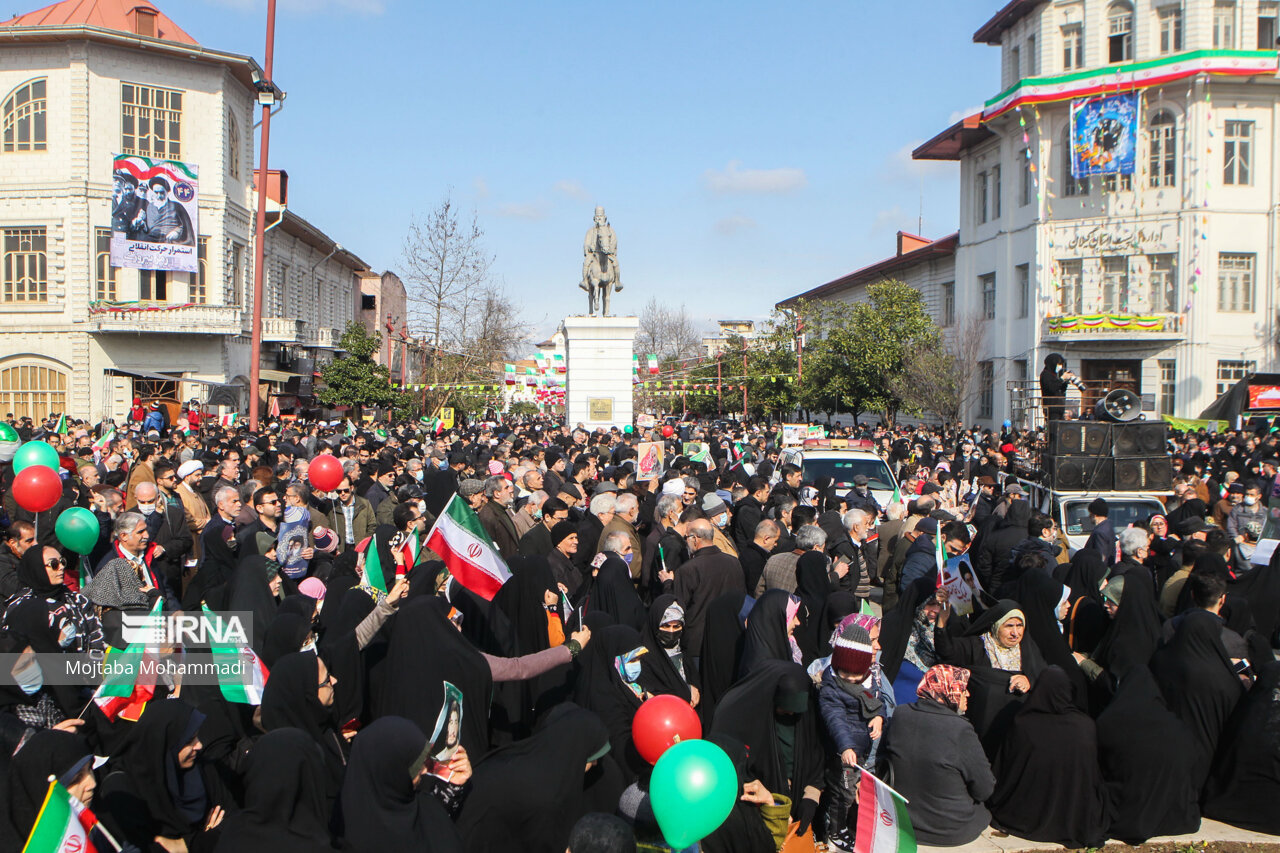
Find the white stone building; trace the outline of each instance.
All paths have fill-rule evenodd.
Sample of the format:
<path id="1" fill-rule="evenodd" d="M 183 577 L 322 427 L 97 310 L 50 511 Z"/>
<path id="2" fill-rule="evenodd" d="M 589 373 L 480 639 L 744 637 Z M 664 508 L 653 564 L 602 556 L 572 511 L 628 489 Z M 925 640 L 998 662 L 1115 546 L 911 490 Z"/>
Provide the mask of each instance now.
<path id="1" fill-rule="evenodd" d="M 218 397 L 247 407 L 255 197 L 253 191 L 255 106 L 261 71 L 254 59 L 203 47 L 151 4 L 111 0 L 68 0 L 0 23 L 0 249 L 0 414 L 41 416 L 60 410 L 79 418 L 121 417 L 131 396 L 205 400 L 218 386 L 233 386 Z M 303 349 L 331 353 L 337 345 L 335 335 L 355 315 L 357 294 L 352 270 L 363 262 L 341 251 L 314 267 L 333 243 L 302 219 L 274 204 L 276 229 L 269 233 L 264 294 L 263 365 L 276 372 L 290 363 L 278 354 Z M 111 268 L 108 255 L 113 157 L 117 153 L 182 160 L 199 167 L 199 275 Z M 290 377 L 276 376 L 276 391 Z"/>
<path id="2" fill-rule="evenodd" d="M 1278 209 L 1280 186 L 1275 130 L 1280 119 L 1280 83 L 1276 76 L 1277 3 L 1270 0 L 1012 0 L 973 36 L 1002 50 L 1001 90 L 979 114 L 967 117 L 915 150 L 915 158 L 959 161 L 961 187 L 960 237 L 955 259 L 954 320 L 977 316 L 985 321 L 984 383 L 970 420 L 991 425 L 1019 412 L 1011 383 L 1034 382 L 1046 354 L 1060 351 L 1077 375 L 1100 386 L 1142 392 L 1148 417 L 1165 414 L 1194 418 L 1227 387 L 1252 369 L 1272 369 L 1276 363 Z M 1072 100 L 1133 91 L 1139 95 L 1136 171 L 1132 175 L 1072 179 L 1067 139 Z"/>

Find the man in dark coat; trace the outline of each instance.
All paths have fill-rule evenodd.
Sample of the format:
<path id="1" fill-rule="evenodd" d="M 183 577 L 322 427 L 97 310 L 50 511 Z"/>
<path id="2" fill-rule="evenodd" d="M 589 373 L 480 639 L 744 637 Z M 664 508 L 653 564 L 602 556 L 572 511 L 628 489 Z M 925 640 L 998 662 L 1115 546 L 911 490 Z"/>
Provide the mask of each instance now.
<path id="1" fill-rule="evenodd" d="M 1116 562 L 1116 545 L 1117 537 L 1114 527 L 1108 517 L 1109 506 L 1106 500 L 1100 497 L 1090 502 L 1087 510 L 1094 524 L 1094 528 L 1084 546 L 1085 549 L 1094 550 L 1100 553 L 1108 566 L 1113 566 Z"/>
<path id="2" fill-rule="evenodd" d="M 682 646 L 690 654 L 701 650 L 708 605 L 718 597 L 728 592 L 746 593 L 741 565 L 737 559 L 719 550 L 714 544 L 714 527 L 704 519 L 696 519 L 687 524 L 687 538 L 693 551 L 691 558 L 676 570 L 673 592 L 685 611 L 685 625 Z"/>
<path id="3" fill-rule="evenodd" d="M 518 547 L 519 553 L 524 556 L 549 556 L 554 546 L 550 531 L 558 523 L 568 519 L 568 507 L 557 498 L 546 498 L 541 508 L 542 517 L 521 537 Z"/>
<path id="4" fill-rule="evenodd" d="M 199 610 L 202 601 L 207 602 L 212 610 L 225 609 L 226 587 L 238 563 L 237 546 L 234 520 L 241 510 L 241 500 L 237 490 L 231 486 L 223 486 L 214 492 L 215 511 L 201 533 L 201 563 L 182 597 L 182 610 Z"/>
<path id="5" fill-rule="evenodd" d="M 978 578 L 984 589 L 993 591 L 999 589 L 1009 565 L 1010 555 L 1015 547 L 1029 536 L 1028 524 L 1031 517 L 1031 507 L 1028 501 L 1016 498 L 1010 504 L 1004 519 L 996 524 L 991 531 L 982 536 L 974 568 Z"/>
<path id="6" fill-rule="evenodd" d="M 780 528 L 777 522 L 765 518 L 757 525 L 754 538 L 746 547 L 739 552 L 739 560 L 743 570 L 745 587 L 748 591 L 755 589 L 764 568 L 779 538 Z"/>
<path id="7" fill-rule="evenodd" d="M 519 541 L 514 522 L 509 513 L 509 508 L 514 499 L 514 487 L 511 481 L 502 476 L 492 476 L 485 481 L 485 493 L 487 501 L 478 513 L 479 520 L 494 543 L 504 560 L 510 560 L 519 554 Z"/>
<path id="8" fill-rule="evenodd" d="M 748 495 L 735 505 L 732 526 L 734 543 L 740 552 L 753 540 L 756 527 L 764 516 L 763 503 L 768 499 L 769 491 L 768 481 L 760 477 L 753 477 L 747 483 Z"/>

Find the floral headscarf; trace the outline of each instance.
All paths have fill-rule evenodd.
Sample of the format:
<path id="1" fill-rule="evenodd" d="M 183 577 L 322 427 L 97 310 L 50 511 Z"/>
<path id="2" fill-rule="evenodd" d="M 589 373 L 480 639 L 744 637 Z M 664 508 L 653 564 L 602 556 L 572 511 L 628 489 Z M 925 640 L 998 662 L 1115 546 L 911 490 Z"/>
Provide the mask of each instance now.
<path id="1" fill-rule="evenodd" d="M 932 667 L 924 674 L 917 688 L 917 697 L 933 700 L 943 704 L 958 712 L 961 698 L 966 689 L 970 674 L 969 670 L 949 665 L 941 664 Z"/>
<path id="2" fill-rule="evenodd" d="M 793 634 L 789 628 L 791 622 L 799 613 L 803 605 L 802 601 L 798 596 L 791 594 L 785 611 L 784 632 L 788 638 L 790 648 L 794 663 L 803 663 L 803 655 Z"/>

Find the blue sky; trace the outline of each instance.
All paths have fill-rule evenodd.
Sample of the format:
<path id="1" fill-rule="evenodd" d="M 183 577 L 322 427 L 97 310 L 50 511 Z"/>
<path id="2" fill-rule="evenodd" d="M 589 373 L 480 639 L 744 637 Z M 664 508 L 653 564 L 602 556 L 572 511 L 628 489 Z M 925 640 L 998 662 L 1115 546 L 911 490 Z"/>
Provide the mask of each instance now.
<path id="1" fill-rule="evenodd" d="M 477 212 L 498 275 L 539 334 L 549 331 L 565 313 L 582 312 L 581 243 L 596 204 L 603 204 L 616 231 L 625 290 L 614 298 L 614 313 L 638 312 L 650 295 L 686 307 L 695 320 L 766 317 L 775 302 L 893 253 L 896 230 L 916 231 L 923 199 L 924 234 L 935 238 L 952 232 L 958 223 L 956 165 L 912 163 L 910 149 L 998 90 L 998 51 L 972 43 L 971 35 L 1001 4 L 1001 0 L 807 0 L 803 2 L 492 2 L 426 3 L 413 0 L 280 0 L 274 75 L 289 97 L 272 130 L 271 165 L 289 171 L 291 207 L 378 269 L 400 269 L 406 224 L 450 194 L 463 209 Z M 161 0 L 161 7 L 202 44 L 262 58 L 266 0 Z"/>

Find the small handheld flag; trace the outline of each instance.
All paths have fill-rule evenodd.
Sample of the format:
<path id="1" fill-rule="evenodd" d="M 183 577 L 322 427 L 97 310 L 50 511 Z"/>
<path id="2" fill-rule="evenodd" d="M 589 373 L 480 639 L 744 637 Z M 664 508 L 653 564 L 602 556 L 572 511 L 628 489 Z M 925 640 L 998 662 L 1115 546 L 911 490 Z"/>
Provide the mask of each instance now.
<path id="1" fill-rule="evenodd" d="M 429 532 L 425 545 L 442 558 L 451 575 L 468 590 L 490 601 L 511 575 L 510 571 L 475 513 L 456 493 L 451 497 Z"/>
<path id="2" fill-rule="evenodd" d="M 856 840 L 854 846 L 855 853 L 915 853 L 917 845 L 913 827 L 907 809 L 907 800 L 864 768 L 859 767 L 861 774 L 859 783 Z"/>

